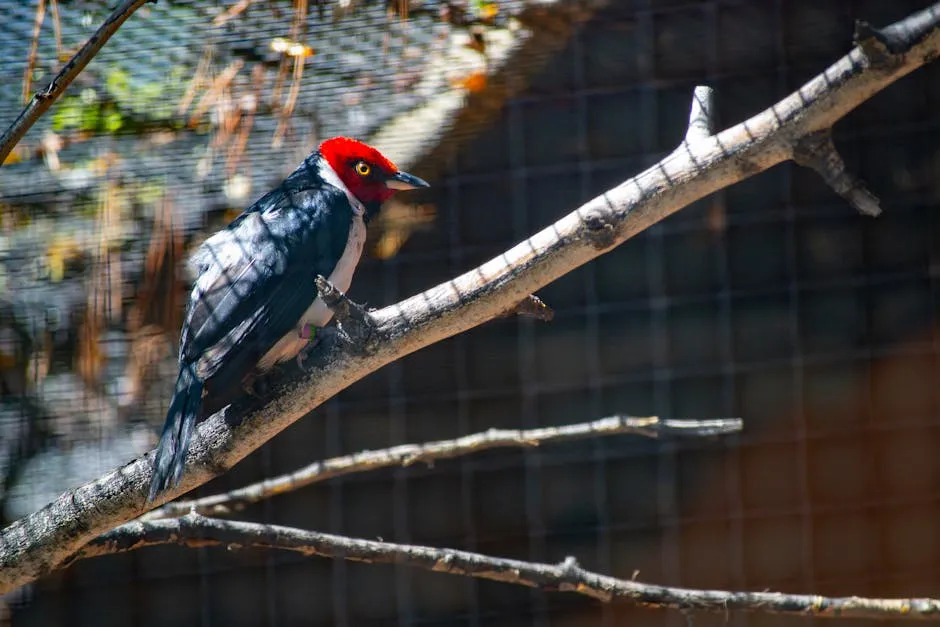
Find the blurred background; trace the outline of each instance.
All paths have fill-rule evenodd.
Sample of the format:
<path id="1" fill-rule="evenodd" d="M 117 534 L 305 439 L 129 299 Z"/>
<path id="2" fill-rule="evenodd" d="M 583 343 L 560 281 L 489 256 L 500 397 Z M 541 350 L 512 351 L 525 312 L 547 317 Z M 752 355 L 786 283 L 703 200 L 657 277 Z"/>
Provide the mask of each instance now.
<path id="1" fill-rule="evenodd" d="M 520 451 L 500 450 L 433 465 L 360 474 L 276 497 L 243 512 L 247 520 L 541 561 L 576 556 L 585 568 L 659 584 L 841 595 L 940 596 L 940 385 L 940 64 L 931 64 L 898 82 L 836 125 L 836 144 L 886 208 L 879 219 L 860 216 L 810 172 L 787 163 L 706 198 L 538 293 L 557 313 L 552 323 L 506 318 L 422 350 L 348 388 L 198 493 L 227 490 L 330 456 L 481 431 L 583 422 L 616 412 L 674 417 L 743 416 L 743 434 L 713 441 L 652 441 L 620 436 Z M 154 446 L 176 371 L 174 355 L 189 278 L 181 265 L 195 245 L 287 175 L 321 139 L 341 133 L 368 140 L 433 187 L 395 202 L 370 227 L 369 251 L 349 295 L 372 306 L 388 305 L 470 269 L 666 155 L 682 140 L 694 85 L 714 86 L 720 128 L 740 122 L 786 95 L 850 50 L 855 18 L 884 26 L 930 4 L 925 0 L 453 0 L 160 0 L 134 14 L 0 168 L 0 515 L 5 524 Z M 0 614 L 15 625 L 615 625 L 686 625 L 683 615 L 388 566 L 373 566 L 266 552 L 166 547 L 86 561 L 5 597 Z M 114 3 L 90 0 L 0 0 L 0 126 L 4 127 L 107 17 Z M 808 620 L 757 615 L 699 616 L 697 624 L 806 625 Z"/>

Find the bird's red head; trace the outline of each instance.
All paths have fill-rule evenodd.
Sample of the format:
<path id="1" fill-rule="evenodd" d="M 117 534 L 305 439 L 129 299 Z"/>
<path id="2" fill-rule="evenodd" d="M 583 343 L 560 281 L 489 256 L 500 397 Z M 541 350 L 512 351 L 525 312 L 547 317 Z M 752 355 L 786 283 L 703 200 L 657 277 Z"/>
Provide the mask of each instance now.
<path id="1" fill-rule="evenodd" d="M 387 200 L 398 191 L 430 186 L 426 182 L 419 178 L 399 170 L 396 165 L 376 149 L 360 141 L 345 137 L 334 137 L 321 143 L 318 151 L 354 196 L 366 205 L 381 203 Z"/>

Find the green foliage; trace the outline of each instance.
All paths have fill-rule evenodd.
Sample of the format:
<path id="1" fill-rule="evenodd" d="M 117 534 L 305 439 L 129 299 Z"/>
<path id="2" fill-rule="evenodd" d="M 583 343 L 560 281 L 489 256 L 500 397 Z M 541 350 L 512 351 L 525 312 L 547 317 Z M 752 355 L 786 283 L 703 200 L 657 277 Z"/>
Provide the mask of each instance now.
<path id="1" fill-rule="evenodd" d="M 119 69 L 112 69 L 107 75 L 105 82 L 107 91 L 118 101 L 123 101 L 128 102 L 132 100 L 130 75 L 126 72 Z"/>
<path id="2" fill-rule="evenodd" d="M 134 191 L 137 201 L 146 205 L 154 205 L 162 199 L 166 193 L 166 189 L 165 184 L 158 182 L 149 181 L 141 183 Z"/>
<path id="3" fill-rule="evenodd" d="M 80 98 L 71 95 L 67 95 L 61 98 L 53 115 L 53 130 L 58 131 L 81 128 L 82 124 L 82 104 Z"/>
<path id="4" fill-rule="evenodd" d="M 106 113 L 103 121 L 105 130 L 110 133 L 115 133 L 122 128 L 124 120 L 120 113 L 112 110 Z"/>
<path id="5" fill-rule="evenodd" d="M 148 82 L 137 80 L 121 68 L 113 66 L 106 71 L 103 83 L 96 87 L 88 87 L 79 94 L 68 94 L 60 100 L 53 115 L 53 130 L 58 132 L 73 130 L 101 134 L 112 134 L 122 130 L 126 132 L 139 132 L 153 127 L 180 128 L 183 122 L 177 119 L 174 105 L 185 84 L 186 73 L 183 68 L 174 68 L 164 81 L 154 81 Z"/>

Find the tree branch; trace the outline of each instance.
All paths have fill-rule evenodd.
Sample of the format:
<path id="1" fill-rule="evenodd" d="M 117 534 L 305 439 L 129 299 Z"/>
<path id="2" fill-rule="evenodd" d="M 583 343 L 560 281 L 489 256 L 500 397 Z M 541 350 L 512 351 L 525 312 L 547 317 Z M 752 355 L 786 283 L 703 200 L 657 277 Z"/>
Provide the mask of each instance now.
<path id="1" fill-rule="evenodd" d="M 173 544 L 195 547 L 219 545 L 232 549 L 251 548 L 288 550 L 307 556 L 316 556 L 368 563 L 400 564 L 446 574 L 474 577 L 551 591 L 574 592 L 604 602 L 622 600 L 648 607 L 723 613 L 738 611 L 796 615 L 823 618 L 858 618 L 904 620 L 936 620 L 940 610 L 940 600 L 927 598 L 877 599 L 854 597 L 825 597 L 814 595 L 691 589 L 655 585 L 598 574 L 581 568 L 573 556 L 558 564 L 539 563 L 494 557 L 471 552 L 352 538 L 279 526 L 208 518 L 192 513 L 181 518 L 129 523 L 94 540 L 67 561 L 130 551 L 150 546 Z"/>
<path id="2" fill-rule="evenodd" d="M 882 211 L 878 198 L 867 190 L 863 182 L 850 173 L 832 141 L 831 129 L 825 129 L 800 139 L 796 144 L 794 152 L 794 161 L 799 165 L 810 168 L 817 172 L 832 189 L 846 200 L 861 213 L 876 218 Z"/>
<path id="3" fill-rule="evenodd" d="M 454 439 L 417 444 L 407 444 L 374 451 L 366 451 L 312 463 L 291 473 L 268 479 L 221 494 L 169 503 L 145 514 L 138 519 L 144 521 L 180 516 L 192 511 L 205 515 L 224 516 L 241 510 L 249 504 L 337 477 L 397 466 L 406 466 L 421 462 L 429 464 L 438 460 L 449 459 L 490 449 L 510 447 L 535 447 L 546 444 L 600 436 L 632 434 L 655 438 L 667 436 L 685 436 L 702 437 L 733 433 L 742 430 L 742 421 L 737 418 L 702 420 L 673 420 L 654 417 L 635 417 L 616 415 L 594 421 L 561 426 L 519 430 L 494 429 Z"/>
<path id="4" fill-rule="evenodd" d="M 685 141 L 691 143 L 713 136 L 714 131 L 714 90 L 707 86 L 698 86 L 694 90 L 688 126 Z"/>
<path id="5" fill-rule="evenodd" d="M 794 145 L 803 137 L 828 128 L 860 104 L 905 75 L 940 56 L 940 3 L 878 32 L 889 33 L 893 49 L 875 45 L 879 58 L 870 58 L 867 44 L 858 46 L 791 95 L 744 122 L 715 135 L 684 142 L 659 163 L 601 195 L 482 266 L 406 300 L 369 314 L 375 325 L 375 352 L 352 351 L 347 342 L 321 341 L 312 367 L 284 378 L 261 405 L 240 401 L 202 421 L 192 444 L 181 484 L 163 493 L 154 506 L 164 503 L 224 472 L 275 435 L 332 396 L 375 370 L 423 347 L 465 331 L 499 315 L 546 284 L 597 257 L 696 200 L 794 157 Z M 144 513 L 152 470 L 150 453 L 92 482 L 69 491 L 39 511 L 5 528 L 0 535 L 0 595 L 54 569 L 58 563 L 101 533 Z"/>
<path id="6" fill-rule="evenodd" d="M 148 2 L 153 2 L 157 0 L 124 0 L 46 87 L 36 93 L 17 118 L 0 138 L 0 167 L 12 150 L 28 131 L 60 96 L 120 27 L 135 11 Z"/>

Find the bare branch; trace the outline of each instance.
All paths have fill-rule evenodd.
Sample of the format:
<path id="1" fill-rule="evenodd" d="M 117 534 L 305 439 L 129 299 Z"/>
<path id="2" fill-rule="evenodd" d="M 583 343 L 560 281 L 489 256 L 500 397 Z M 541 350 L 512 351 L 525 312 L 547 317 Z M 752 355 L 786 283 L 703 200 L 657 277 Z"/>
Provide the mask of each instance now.
<path id="1" fill-rule="evenodd" d="M 366 451 L 315 462 L 291 473 L 272 478 L 224 493 L 195 499 L 169 503 L 140 517 L 144 521 L 180 516 L 192 511 L 211 516 L 231 515 L 249 504 L 337 477 L 397 466 L 408 466 L 417 462 L 430 463 L 439 460 L 450 459 L 490 449 L 510 447 L 531 447 L 591 437 L 631 434 L 655 438 L 669 436 L 703 437 L 734 433 L 742 429 L 742 421 L 737 418 L 702 420 L 673 420 L 654 417 L 635 417 L 616 415 L 594 421 L 561 426 L 521 430 L 494 429 L 454 439 L 417 444 L 407 444 L 374 451 Z"/>
<path id="2" fill-rule="evenodd" d="M 714 132 L 714 90 L 707 86 L 699 86 L 695 88 L 692 100 L 689 122 L 685 138 L 687 142 L 691 142 L 712 136 Z"/>
<path id="3" fill-rule="evenodd" d="M 60 96 L 120 27 L 135 11 L 145 4 L 154 0 L 123 0 L 107 19 L 44 89 L 38 91 L 17 118 L 0 138 L 0 166 L 4 163 L 11 151 L 33 125 Z"/>
<path id="4" fill-rule="evenodd" d="M 61 30 L 61 22 L 58 7 L 58 0 L 50 0 L 50 8 L 52 13 L 54 34 L 56 51 L 56 59 L 57 63 L 64 60 L 64 54 Z"/>
<path id="5" fill-rule="evenodd" d="M 647 170 L 595 198 L 553 224 L 477 268 L 411 298 L 369 314 L 376 325 L 376 336 L 381 338 L 374 351 L 356 351 L 344 342 L 320 341 L 315 367 L 283 377 L 262 403 L 237 402 L 201 422 L 191 447 L 181 484 L 163 493 L 153 507 L 172 499 L 222 473 L 322 402 L 379 368 L 417 350 L 491 320 L 552 281 L 616 247 L 643 230 L 701 198 L 793 157 L 793 148 L 802 137 L 827 129 L 863 102 L 907 74 L 940 56 L 939 3 L 887 28 L 898 45 L 875 67 L 862 47 L 856 47 L 795 92 L 754 117 L 713 136 L 681 144 L 678 149 Z M 152 476 L 151 452 L 98 479 L 67 492 L 41 510 L 0 531 L 0 595 L 41 576 L 100 534 L 147 511 L 147 492 Z"/>
<path id="6" fill-rule="evenodd" d="M 795 144 L 793 160 L 800 165 L 811 168 L 819 174 L 832 189 L 846 200 L 862 214 L 875 217 L 882 213 L 878 198 L 866 189 L 863 182 L 849 173 L 844 162 L 832 141 L 830 128 L 803 137 Z"/>
<path id="7" fill-rule="evenodd" d="M 603 575 L 585 570 L 570 556 L 559 564 L 538 563 L 494 557 L 466 551 L 366 540 L 272 525 L 214 519 L 191 513 L 181 518 L 129 523 L 92 541 L 68 561 L 123 552 L 151 546 L 174 544 L 199 547 L 219 545 L 232 549 L 249 548 L 289 550 L 307 556 L 315 556 L 369 563 L 399 564 L 452 575 L 467 576 L 536 588 L 547 591 L 574 592 L 603 602 L 624 601 L 648 607 L 704 612 L 726 613 L 730 611 L 795 615 L 822 618 L 858 618 L 904 620 L 936 620 L 940 614 L 940 600 L 926 598 L 882 599 L 757 592 L 736 592 L 721 590 L 702 590 L 655 585 Z"/>

